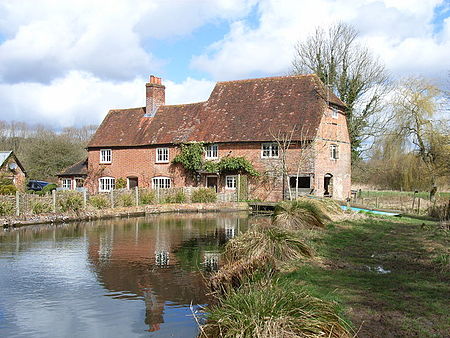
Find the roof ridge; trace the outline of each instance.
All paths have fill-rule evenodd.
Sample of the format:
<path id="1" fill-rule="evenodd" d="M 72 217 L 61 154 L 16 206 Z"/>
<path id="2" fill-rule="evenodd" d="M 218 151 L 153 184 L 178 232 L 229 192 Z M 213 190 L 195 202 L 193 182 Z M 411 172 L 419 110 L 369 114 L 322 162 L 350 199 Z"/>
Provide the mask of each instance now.
<path id="1" fill-rule="evenodd" d="M 276 76 L 268 77 L 254 78 L 237 80 L 219 81 L 216 83 L 218 84 L 234 82 L 249 82 L 257 80 L 267 80 L 282 79 L 295 78 L 312 77 L 316 77 L 318 76 L 314 73 L 310 74 L 304 74 L 288 75 Z"/>
<path id="2" fill-rule="evenodd" d="M 207 100 L 205 101 L 196 102 L 188 103 L 178 104 L 162 105 L 159 107 L 173 107 L 182 106 L 191 105 L 202 104 L 207 102 Z"/>
<path id="3" fill-rule="evenodd" d="M 121 108 L 111 109 L 108 111 L 123 111 L 136 110 L 143 109 L 146 107 L 136 107 L 132 108 Z"/>

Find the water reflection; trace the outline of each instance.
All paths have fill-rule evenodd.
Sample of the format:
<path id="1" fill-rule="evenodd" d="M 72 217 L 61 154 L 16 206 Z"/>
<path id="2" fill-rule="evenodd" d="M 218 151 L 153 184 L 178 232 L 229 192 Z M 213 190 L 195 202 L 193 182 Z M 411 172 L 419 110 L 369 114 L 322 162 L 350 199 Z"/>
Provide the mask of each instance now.
<path id="1" fill-rule="evenodd" d="M 5 266 L 13 275 L 8 278 L 0 275 L 0 289 L 8 291 L 11 280 L 22 280 L 33 272 L 33 285 L 38 286 L 39 298 L 46 300 L 56 292 L 51 286 L 52 277 L 56 276 L 63 287 L 59 298 L 62 302 L 56 306 L 71 307 L 71 311 L 82 326 L 78 326 L 75 336 L 95 335 L 103 327 L 102 334 L 107 331 L 109 336 L 138 336 L 150 332 L 159 336 L 195 336 L 197 329 L 195 321 L 190 316 L 190 304 L 204 304 L 209 301 L 205 294 L 204 273 L 217 270 L 220 263 L 220 251 L 223 244 L 248 226 L 248 219 L 246 214 L 191 214 L 181 216 L 167 215 L 53 226 L 38 226 L 7 232 L 0 232 L 0 270 Z M 12 297 L 6 297 L 5 309 L 10 307 L 2 321 L 2 308 L 0 303 L 0 335 L 35 336 L 48 334 L 48 327 L 35 323 L 32 327 L 20 320 L 21 315 L 14 311 L 17 298 L 36 297 L 36 289 L 28 285 L 20 290 L 15 289 Z M 57 323 L 52 334 L 67 335 L 69 328 L 62 323 Z M 75 296 L 67 290 L 78 283 L 84 285 L 83 292 Z M 69 275 L 65 276 L 55 271 L 68 270 L 58 264 L 77 265 Z M 85 310 L 88 303 L 91 316 L 88 321 L 84 320 L 81 308 Z M 110 299 L 105 307 L 104 296 Z M 136 315 L 140 309 L 144 309 L 142 315 Z M 111 329 L 120 324 L 121 330 Z M 48 267 L 39 266 L 43 261 Z M 54 315 L 53 320 L 57 320 L 58 315 Z M 35 262 L 36 257 L 41 257 Z"/>

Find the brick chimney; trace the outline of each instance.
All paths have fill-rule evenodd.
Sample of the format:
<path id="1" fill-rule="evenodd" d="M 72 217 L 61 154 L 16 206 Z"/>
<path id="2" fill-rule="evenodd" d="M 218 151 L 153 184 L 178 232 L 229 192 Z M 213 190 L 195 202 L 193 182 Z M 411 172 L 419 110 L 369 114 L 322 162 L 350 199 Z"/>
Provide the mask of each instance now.
<path id="1" fill-rule="evenodd" d="M 146 112 L 145 116 L 149 117 L 153 117 L 157 111 L 158 107 L 165 104 L 165 86 L 161 84 L 161 78 L 151 75 L 149 83 L 146 83 Z"/>

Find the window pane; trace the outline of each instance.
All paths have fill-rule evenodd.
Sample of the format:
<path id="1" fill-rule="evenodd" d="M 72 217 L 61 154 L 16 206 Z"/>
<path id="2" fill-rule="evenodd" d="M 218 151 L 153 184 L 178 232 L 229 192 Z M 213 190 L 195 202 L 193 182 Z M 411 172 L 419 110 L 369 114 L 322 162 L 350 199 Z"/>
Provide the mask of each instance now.
<path id="1" fill-rule="evenodd" d="M 310 188 L 310 178 L 309 176 L 305 177 L 298 177 L 292 176 L 294 177 L 290 177 L 289 181 L 290 183 L 290 187 L 294 189 L 297 188 Z"/>
<path id="2" fill-rule="evenodd" d="M 272 157 L 278 157 L 278 146 L 277 144 L 273 144 L 272 147 Z"/>

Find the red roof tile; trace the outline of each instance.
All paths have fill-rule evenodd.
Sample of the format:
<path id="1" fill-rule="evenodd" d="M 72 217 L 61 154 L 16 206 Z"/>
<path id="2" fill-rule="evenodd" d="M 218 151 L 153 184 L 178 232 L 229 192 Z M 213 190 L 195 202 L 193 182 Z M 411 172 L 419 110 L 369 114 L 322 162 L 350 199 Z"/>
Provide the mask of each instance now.
<path id="1" fill-rule="evenodd" d="M 160 107 L 154 117 L 144 117 L 145 108 L 110 110 L 87 147 L 137 146 L 153 144 L 167 144 L 193 141 L 218 142 L 271 141 L 277 132 L 290 132 L 295 125 L 298 132 L 293 134 L 293 139 L 305 138 L 304 131 L 308 131 L 307 137 L 313 137 L 319 124 L 327 100 L 325 87 L 316 75 L 301 75 L 220 82 L 218 81 L 207 102 L 179 105 L 166 105 Z M 328 93 L 328 101 L 333 104 L 346 107 L 333 93 Z"/>

